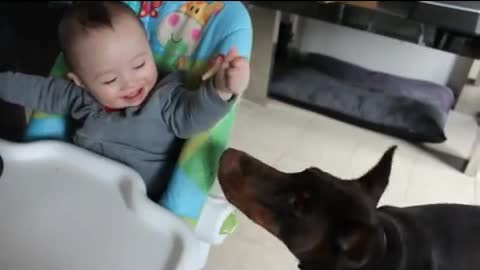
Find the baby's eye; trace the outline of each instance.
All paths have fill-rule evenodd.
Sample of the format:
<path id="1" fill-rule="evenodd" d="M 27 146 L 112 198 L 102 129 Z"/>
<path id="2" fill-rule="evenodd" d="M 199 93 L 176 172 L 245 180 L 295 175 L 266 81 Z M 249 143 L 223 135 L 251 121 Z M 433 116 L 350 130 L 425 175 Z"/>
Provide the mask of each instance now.
<path id="1" fill-rule="evenodd" d="M 112 79 L 103 83 L 106 85 L 107 85 L 111 84 L 116 81 L 117 78 L 116 77 Z"/>
<path id="2" fill-rule="evenodd" d="M 145 64 L 145 61 L 143 62 L 139 65 L 135 66 L 134 69 L 138 69 L 142 68 Z"/>

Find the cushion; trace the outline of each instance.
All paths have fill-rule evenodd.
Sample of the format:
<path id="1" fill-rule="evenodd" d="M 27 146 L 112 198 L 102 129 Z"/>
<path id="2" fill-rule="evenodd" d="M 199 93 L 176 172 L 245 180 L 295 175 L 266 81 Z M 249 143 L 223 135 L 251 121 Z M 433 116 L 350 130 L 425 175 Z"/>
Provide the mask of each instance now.
<path id="1" fill-rule="evenodd" d="M 412 79 L 374 71 L 324 55 L 310 54 L 276 70 L 270 86 L 270 95 L 349 123 L 416 142 L 440 143 L 446 140 L 444 129 L 449 110 L 453 106 L 454 98 L 453 91 L 447 87 L 426 81 Z"/>

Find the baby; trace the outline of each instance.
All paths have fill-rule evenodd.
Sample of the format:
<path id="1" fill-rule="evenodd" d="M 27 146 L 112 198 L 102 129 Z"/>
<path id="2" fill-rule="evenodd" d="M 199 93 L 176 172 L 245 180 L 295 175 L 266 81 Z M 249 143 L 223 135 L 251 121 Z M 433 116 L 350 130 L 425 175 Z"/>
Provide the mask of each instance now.
<path id="1" fill-rule="evenodd" d="M 121 2 L 106 2 L 96 3 L 87 2 L 77 5 L 66 13 L 59 27 L 59 36 L 62 49 L 70 71 L 68 75 L 69 80 L 10 72 L 0 73 L 0 98 L 8 102 L 51 113 L 68 114 L 81 124 L 73 136 L 74 144 L 125 164 L 133 168 L 143 177 L 148 189 L 154 186 L 164 188 L 170 169 L 176 158 L 178 140 L 187 138 L 211 128 L 228 113 L 237 96 L 241 95 L 247 87 L 249 79 L 249 65 L 246 59 L 238 56 L 236 51 L 232 50 L 226 57 L 217 59 L 216 65 L 218 72 L 208 71 L 198 90 L 190 91 L 183 87 L 181 73 L 172 73 L 160 79 L 143 26 L 132 10 Z"/>

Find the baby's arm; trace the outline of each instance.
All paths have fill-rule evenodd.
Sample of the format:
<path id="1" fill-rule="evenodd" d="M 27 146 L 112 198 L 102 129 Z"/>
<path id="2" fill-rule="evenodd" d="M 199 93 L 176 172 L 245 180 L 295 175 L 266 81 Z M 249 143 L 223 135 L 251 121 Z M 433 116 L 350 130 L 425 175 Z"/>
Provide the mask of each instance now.
<path id="1" fill-rule="evenodd" d="M 74 83 L 60 78 L 46 77 L 9 72 L 0 72 L 0 98 L 7 102 L 42 111 L 49 113 L 65 114 L 70 112 L 72 105 L 83 97 L 83 90 L 75 85 Z"/>
<path id="2" fill-rule="evenodd" d="M 208 80 L 203 82 L 199 89 L 192 91 L 188 90 L 178 83 L 175 85 L 174 89 L 170 91 L 162 110 L 162 117 L 166 123 L 177 137 L 186 139 L 194 135 L 205 131 L 212 127 L 228 113 L 235 99 L 233 98 L 228 101 L 224 101 L 219 95 L 218 91 L 215 89 L 211 80 Z M 179 75 L 175 74 L 176 78 L 172 80 L 179 80 Z M 173 85 L 170 83 L 163 86 L 165 87 Z M 168 91 L 166 89 L 162 91 Z"/>

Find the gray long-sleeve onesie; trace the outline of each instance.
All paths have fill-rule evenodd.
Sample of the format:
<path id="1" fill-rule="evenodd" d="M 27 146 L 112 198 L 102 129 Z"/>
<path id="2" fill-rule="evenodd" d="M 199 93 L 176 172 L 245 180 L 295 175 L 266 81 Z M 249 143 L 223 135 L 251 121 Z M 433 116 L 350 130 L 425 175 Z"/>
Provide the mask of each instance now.
<path id="1" fill-rule="evenodd" d="M 233 101 L 225 102 L 218 95 L 211 82 L 204 83 L 197 91 L 186 90 L 181 83 L 181 73 L 172 73 L 158 82 L 143 105 L 139 107 L 132 107 L 119 111 L 107 112 L 88 92 L 71 82 L 61 78 L 47 77 L 7 72 L 0 74 L 0 98 L 8 102 L 50 113 L 68 114 L 74 119 L 83 124 L 77 129 L 73 137 L 74 144 L 130 166 L 142 176 L 148 187 L 158 181 L 164 182 L 169 179 L 156 179 L 169 174 L 164 171 L 171 166 L 175 143 L 180 138 L 186 138 L 209 129 L 229 111 Z"/>

